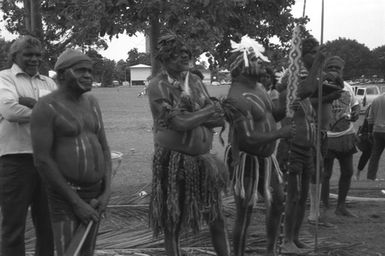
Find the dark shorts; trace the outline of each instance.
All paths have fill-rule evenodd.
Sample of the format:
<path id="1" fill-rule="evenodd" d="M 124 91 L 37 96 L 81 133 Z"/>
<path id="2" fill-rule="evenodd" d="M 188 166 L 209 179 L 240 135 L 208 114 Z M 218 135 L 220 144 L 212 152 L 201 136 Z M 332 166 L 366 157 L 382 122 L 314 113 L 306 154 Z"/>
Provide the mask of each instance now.
<path id="1" fill-rule="evenodd" d="M 347 155 L 353 154 L 357 152 L 356 145 L 355 146 L 356 142 L 355 134 L 349 134 L 338 137 L 329 137 L 328 140 L 328 146 L 327 155 L 332 154 L 349 154 Z M 327 156 L 325 157 L 329 158 L 332 156 Z"/>
<path id="2" fill-rule="evenodd" d="M 48 188 L 48 198 L 52 222 L 59 222 L 64 220 L 73 219 L 77 219 L 73 211 L 72 205 L 61 195 L 51 188 Z M 102 181 L 101 181 L 94 184 L 85 186 L 86 185 L 81 186 L 69 183 L 70 186 L 76 191 L 80 198 L 89 203 L 93 199 L 98 197 L 102 192 L 103 185 Z"/>
<path id="3" fill-rule="evenodd" d="M 315 173 L 315 160 L 314 155 L 315 157 L 314 149 L 310 147 L 304 147 L 293 144 L 289 145 L 288 141 L 281 140 L 278 147 L 277 152 L 277 159 L 283 172 L 294 173 L 300 175 L 305 174 L 310 177 Z"/>

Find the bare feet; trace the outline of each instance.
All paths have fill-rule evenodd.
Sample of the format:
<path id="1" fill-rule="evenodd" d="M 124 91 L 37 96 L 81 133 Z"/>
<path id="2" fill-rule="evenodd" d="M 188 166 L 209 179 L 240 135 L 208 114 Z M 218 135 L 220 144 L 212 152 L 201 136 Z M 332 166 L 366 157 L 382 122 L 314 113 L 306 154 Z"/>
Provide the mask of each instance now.
<path id="1" fill-rule="evenodd" d="M 299 248 L 302 249 L 309 249 L 310 247 L 310 246 L 298 240 L 294 240 L 295 245 Z"/>
<path id="2" fill-rule="evenodd" d="M 304 251 L 297 247 L 295 243 L 293 242 L 290 243 L 286 242 L 282 245 L 281 249 L 281 253 L 283 254 L 294 255 L 299 255 L 304 253 Z"/>
<path id="3" fill-rule="evenodd" d="M 360 172 L 362 171 L 357 169 L 356 173 L 355 174 L 354 176 L 353 174 L 353 180 L 358 181 L 360 180 Z"/>
<path id="4" fill-rule="evenodd" d="M 278 255 L 273 251 L 267 251 L 265 255 L 266 256 L 273 256 Z"/>
<path id="5" fill-rule="evenodd" d="M 358 216 L 354 214 L 353 213 L 346 209 L 346 207 L 338 206 L 337 207 L 335 211 L 335 214 L 341 216 L 348 217 L 352 217 L 356 218 Z"/>
<path id="6" fill-rule="evenodd" d="M 308 219 L 308 223 L 312 225 L 316 225 L 318 224 L 318 226 L 329 228 L 335 228 L 335 226 L 327 221 L 326 219 L 319 218 L 317 223 L 316 224 L 316 220 L 312 220 Z"/>

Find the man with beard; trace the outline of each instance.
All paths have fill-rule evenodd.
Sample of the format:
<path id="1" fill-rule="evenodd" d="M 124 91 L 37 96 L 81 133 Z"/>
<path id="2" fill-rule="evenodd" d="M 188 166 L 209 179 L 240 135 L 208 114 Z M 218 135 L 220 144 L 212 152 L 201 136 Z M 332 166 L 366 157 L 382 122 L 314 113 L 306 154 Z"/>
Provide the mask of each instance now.
<path id="1" fill-rule="evenodd" d="M 265 72 L 265 63 L 269 61 L 262 53 L 264 49 L 256 42 L 249 44 L 253 40 L 245 36 L 238 45 L 234 43 L 233 53 L 229 60 L 229 64 L 232 77 L 232 83 L 227 98 L 224 103 L 227 119 L 230 123 L 229 144 L 225 153 L 225 158 L 230 170 L 236 206 L 236 217 L 233 232 L 234 255 L 239 256 L 244 255 L 248 228 L 252 215 L 253 207 L 257 200 L 257 192 L 264 196 L 267 209 L 266 217 L 267 245 L 266 255 L 275 255 L 276 242 L 279 232 L 280 217 L 283 210 L 283 202 L 282 179 L 278 164 L 273 154 L 278 138 L 289 138 L 294 135 L 295 127 L 290 124 L 280 129 L 276 129 L 276 122 L 278 118 L 274 117 L 272 101 L 263 86 L 258 81 Z"/>
<path id="2" fill-rule="evenodd" d="M 13 64 L 11 68 L 0 71 L 0 193 L 0 201 L 2 218 L 1 231 L 1 256 L 16 256 L 25 255 L 25 241 L 24 237 L 26 221 L 29 207 L 31 207 L 31 214 L 36 233 L 36 245 L 35 249 L 36 255 L 54 255 L 54 245 L 48 211 L 48 205 L 43 183 L 33 163 L 33 153 L 30 135 L 30 118 L 32 110 L 40 96 L 56 89 L 56 83 L 48 77 L 42 75 L 38 72 L 42 59 L 42 46 L 39 40 L 31 36 L 21 36 L 13 42 L 10 48 L 10 58 Z"/>
<path id="3" fill-rule="evenodd" d="M 101 112 L 97 101 L 94 97 L 86 93 L 92 89 L 92 63 L 90 58 L 79 51 L 68 49 L 59 56 L 55 66 L 59 86 L 58 90 L 42 98 L 34 108 L 31 119 L 31 132 L 35 163 L 42 177 L 46 181 L 57 255 L 60 256 L 65 254 L 77 229 L 81 229 L 83 224 L 91 227 L 80 252 L 81 255 L 93 255 L 99 224 L 100 216 L 106 209 L 111 190 L 111 155 L 104 130 Z"/>
<path id="4" fill-rule="evenodd" d="M 182 38 L 173 34 L 166 34 L 159 39 L 157 58 L 162 66 L 162 70 L 156 76 L 151 79 L 148 90 L 149 102 L 153 119 L 154 148 L 152 189 L 150 205 L 150 224 L 155 236 L 164 233 L 166 254 L 170 256 L 181 256 L 179 241 L 181 232 L 188 230 L 199 232 L 204 219 L 209 226 L 213 245 L 218 256 L 230 256 L 230 251 L 224 218 L 222 211 L 221 194 L 226 185 L 226 171 L 223 164 L 210 153 L 213 139 L 214 127 L 224 126 L 223 110 L 217 101 L 213 101 L 199 77 L 189 71 L 191 58 L 191 53 L 186 46 Z"/>

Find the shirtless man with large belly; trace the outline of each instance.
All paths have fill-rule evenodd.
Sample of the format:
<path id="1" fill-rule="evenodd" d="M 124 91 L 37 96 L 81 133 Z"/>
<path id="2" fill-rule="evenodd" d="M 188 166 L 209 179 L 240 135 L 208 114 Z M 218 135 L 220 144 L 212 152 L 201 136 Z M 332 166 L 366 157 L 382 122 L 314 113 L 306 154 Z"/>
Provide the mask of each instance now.
<path id="1" fill-rule="evenodd" d="M 100 131 L 101 127 L 101 119 L 99 115 L 96 111 L 96 106 L 92 106 L 92 101 L 85 96 L 83 100 L 84 107 L 79 108 L 75 106 L 68 108 L 63 106 L 71 106 L 71 101 L 65 102 L 65 98 L 59 99 L 63 105 L 55 103 L 55 101 L 48 103 L 51 110 L 59 114 L 54 123 L 55 137 L 55 142 L 52 149 L 54 157 L 60 169 L 62 175 L 69 181 L 79 184 L 93 184 L 103 180 L 105 173 L 105 161 L 102 147 L 100 143 L 97 135 Z M 92 108 L 95 108 L 94 112 Z"/>
<path id="2" fill-rule="evenodd" d="M 54 234 L 56 252 L 58 256 L 64 255 L 78 227 L 82 225 L 86 225 L 92 221 L 93 224 L 80 252 L 81 255 L 93 255 L 99 224 L 100 215 L 105 211 L 110 196 L 111 172 L 111 154 L 107 142 L 100 109 L 96 99 L 90 95 L 84 93 L 90 91 L 92 86 L 92 64 L 90 58 L 80 52 L 68 49 L 59 56 L 55 69 L 58 73 L 59 89 L 41 99 L 34 107 L 31 119 L 31 132 L 35 164 L 46 182 Z"/>
<path id="3" fill-rule="evenodd" d="M 230 68 L 232 76 L 232 84 L 224 105 L 230 125 L 229 138 L 229 145 L 226 150 L 225 157 L 231 173 L 237 212 L 233 232 L 234 255 L 239 256 L 244 255 L 248 227 L 250 223 L 253 207 L 257 199 L 258 192 L 264 196 L 267 209 L 266 218 L 267 244 L 266 255 L 275 255 L 276 242 L 279 231 L 280 216 L 283 210 L 283 196 L 279 166 L 273 154 L 277 139 L 292 137 L 295 131 L 295 126 L 289 125 L 277 130 L 275 116 L 273 112 L 272 102 L 262 85 L 258 83 L 259 77 L 263 74 L 265 69 L 263 63 L 267 58 L 251 49 L 241 48 L 230 57 Z M 247 59 L 245 59 L 244 50 L 247 54 Z"/>

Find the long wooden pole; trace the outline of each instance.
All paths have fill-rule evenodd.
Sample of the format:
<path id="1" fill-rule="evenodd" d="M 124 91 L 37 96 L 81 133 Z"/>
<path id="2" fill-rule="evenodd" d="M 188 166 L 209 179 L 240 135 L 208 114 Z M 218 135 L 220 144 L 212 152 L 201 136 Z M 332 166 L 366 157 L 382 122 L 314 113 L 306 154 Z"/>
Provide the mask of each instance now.
<path id="1" fill-rule="evenodd" d="M 321 152 L 321 133 L 322 109 L 322 72 L 322 68 L 321 68 L 319 76 L 318 94 L 317 125 L 317 135 L 316 158 L 316 193 L 315 202 L 316 218 L 315 241 L 315 245 L 314 250 L 316 254 L 318 250 L 318 223 L 319 219 L 318 215 L 319 213 L 319 209 L 320 201 L 319 203 L 320 183 L 321 163 L 322 159 Z M 321 35 L 320 44 L 322 47 L 323 43 L 324 18 L 324 0 L 322 0 L 321 17 Z"/>
<path id="2" fill-rule="evenodd" d="M 306 0 L 304 0 L 303 11 L 303 15 L 301 16 L 305 17 L 306 4 Z"/>

